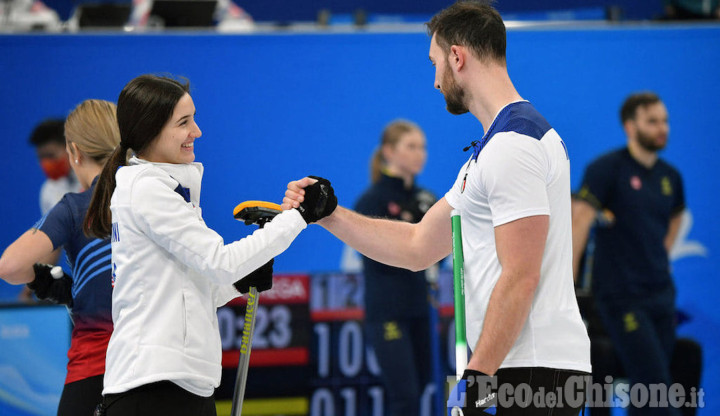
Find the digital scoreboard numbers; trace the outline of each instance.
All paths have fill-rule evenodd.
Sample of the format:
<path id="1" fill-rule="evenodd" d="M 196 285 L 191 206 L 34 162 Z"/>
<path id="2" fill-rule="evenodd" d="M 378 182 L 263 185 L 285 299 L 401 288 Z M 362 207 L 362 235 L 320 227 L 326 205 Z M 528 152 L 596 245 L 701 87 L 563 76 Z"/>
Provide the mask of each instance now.
<path id="1" fill-rule="evenodd" d="M 309 318 L 309 299 L 310 277 L 306 275 L 275 275 L 273 279 L 273 289 L 259 293 L 254 333 L 249 364 L 248 381 L 245 395 L 246 399 L 269 397 L 307 397 L 309 390 L 306 382 L 297 382 L 301 380 L 308 380 L 311 375 L 309 371 L 310 353 L 309 347 L 312 330 Z M 221 400 L 231 400 L 236 376 L 242 341 L 247 294 L 218 309 L 218 322 L 221 335 L 223 355 L 222 360 L 223 374 L 220 388 L 216 392 L 216 399 Z"/>
<path id="2" fill-rule="evenodd" d="M 364 289 L 362 275 L 338 273 L 314 275 L 311 284 L 311 296 L 310 311 L 313 330 L 311 362 L 311 368 L 313 375 L 312 385 L 313 389 L 310 399 L 310 416 L 382 416 L 384 407 L 384 392 L 379 379 L 380 370 L 372 351 L 366 347 L 362 322 L 364 317 L 363 300 Z"/>
<path id="3" fill-rule="evenodd" d="M 313 342 L 311 352 L 311 364 L 314 377 L 313 388 L 310 404 L 310 416 L 321 416 L 340 415 L 347 416 L 383 416 L 387 406 L 385 390 L 379 378 L 381 370 L 372 349 L 366 345 L 363 326 L 364 310 L 364 283 L 362 274 L 343 273 L 313 275 L 311 282 L 310 312 L 313 329 Z M 448 367 L 450 357 L 454 367 L 454 340 L 452 294 L 452 272 L 442 271 L 438 297 L 434 302 L 440 315 L 437 328 L 440 346 L 437 359 L 440 363 L 440 378 L 443 384 L 439 391 L 443 393 L 445 376 L 453 374 Z M 433 383 L 429 383 L 419 398 L 421 411 L 420 416 L 430 416 L 436 414 L 432 412 L 437 386 Z"/>
<path id="4" fill-rule="evenodd" d="M 363 275 L 358 273 L 321 273 L 312 275 L 275 275 L 272 290 L 260 293 L 244 404 L 243 415 L 273 415 L 277 414 L 321 416 L 384 416 L 387 404 L 385 391 L 379 378 L 381 370 L 372 349 L 367 346 L 363 325 L 364 315 L 364 286 Z M 221 385 L 217 390 L 218 416 L 228 415 L 240 352 L 246 300 L 246 295 L 217 310 L 223 350 L 223 373 Z M 439 381 L 444 382 L 446 375 L 454 374 L 454 338 L 451 272 L 441 271 L 438 294 L 434 301 L 439 315 L 437 326 L 440 348 L 437 358 L 442 373 Z M 422 416 L 433 415 L 433 396 L 437 390 L 435 384 L 429 384 L 420 398 Z M 439 390 L 444 392 L 444 383 Z"/>

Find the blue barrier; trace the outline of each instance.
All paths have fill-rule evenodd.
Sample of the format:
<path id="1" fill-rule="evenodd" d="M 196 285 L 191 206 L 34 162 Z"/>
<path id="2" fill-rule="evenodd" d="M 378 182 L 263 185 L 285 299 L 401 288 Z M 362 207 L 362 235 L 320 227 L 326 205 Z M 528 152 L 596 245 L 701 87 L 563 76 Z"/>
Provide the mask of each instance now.
<path id="1" fill-rule="evenodd" d="M 0 414 L 11 416 L 48 415 L 55 414 L 65 379 L 67 359 L 67 351 L 70 345 L 71 324 L 65 306 L 32 306 L 0 307 L 0 373 Z"/>

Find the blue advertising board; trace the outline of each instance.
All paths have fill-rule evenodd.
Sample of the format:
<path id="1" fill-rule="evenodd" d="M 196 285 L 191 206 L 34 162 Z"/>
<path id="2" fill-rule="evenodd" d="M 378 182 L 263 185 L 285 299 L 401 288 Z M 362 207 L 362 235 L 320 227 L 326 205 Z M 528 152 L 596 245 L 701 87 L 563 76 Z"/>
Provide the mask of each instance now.
<path id="1" fill-rule="evenodd" d="M 71 323 L 65 306 L 43 305 L 41 306 L 16 306 L 0 307 L 0 414 L 8 416 L 55 415 L 66 376 L 67 352 L 70 345 Z"/>

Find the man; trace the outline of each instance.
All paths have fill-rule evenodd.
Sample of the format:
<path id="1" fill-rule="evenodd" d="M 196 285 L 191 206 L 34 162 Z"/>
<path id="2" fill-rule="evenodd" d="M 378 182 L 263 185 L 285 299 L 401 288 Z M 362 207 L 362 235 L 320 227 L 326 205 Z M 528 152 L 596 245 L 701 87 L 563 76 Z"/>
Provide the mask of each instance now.
<path id="1" fill-rule="evenodd" d="M 628 96 L 619 113 L 627 139 L 627 147 L 603 155 L 587 167 L 581 187 L 573 203 L 573 230 L 574 274 L 579 275 L 580 258 L 585 248 L 589 232 L 598 212 L 602 212 L 602 220 L 595 231 L 595 245 L 592 266 L 592 290 L 596 309 L 618 355 L 630 382 L 648 384 L 663 383 L 668 387 L 671 383 L 670 363 L 675 341 L 675 289 L 670 275 L 668 254 L 677 234 L 685 204 L 681 177 L 677 170 L 658 157 L 658 152 L 666 146 L 669 129 L 667 108 L 655 93 L 643 92 Z M 646 409 L 630 408 L 630 414 L 672 415 L 678 410 L 672 408 Z"/>
<path id="2" fill-rule="evenodd" d="M 474 350 L 463 377 L 471 387 L 484 375 L 496 376 L 499 387 L 516 386 L 526 382 L 534 391 L 555 392 L 569 381 L 582 384 L 582 376 L 590 371 L 589 341 L 574 295 L 572 272 L 569 162 L 564 144 L 548 123 L 515 89 L 508 75 L 505 57 L 506 32 L 502 19 L 491 6 L 473 2 L 459 2 L 440 12 L 427 24 L 431 38 L 429 57 L 436 69 L 434 86 L 445 96 L 448 111 L 454 114 L 472 113 L 486 129 L 483 139 L 473 143 L 474 154 L 461 168 L 454 186 L 417 224 L 368 218 L 341 207 L 318 223 L 339 238 L 368 257 L 380 262 L 413 270 L 423 270 L 451 253 L 451 210 L 461 210 L 465 267 L 467 339 Z M 505 400 L 500 389 L 497 396 L 497 415 L 577 415 L 584 402 L 584 393 L 579 389 L 554 401 L 524 402 Z M 297 207 L 303 199 L 304 189 L 315 179 L 306 178 L 289 184 L 283 208 Z M 478 414 L 494 395 L 478 397 L 479 389 L 468 387 L 465 414 Z M 504 389 L 510 398 L 513 389 Z"/>
<path id="3" fill-rule="evenodd" d="M 40 193 L 40 200 L 41 214 L 46 214 L 67 192 L 81 192 L 81 184 L 71 169 L 68 154 L 65 147 L 66 143 L 64 133 L 64 119 L 49 119 L 42 122 L 35 127 L 29 139 L 30 144 L 34 146 L 41 167 L 47 178 L 43 184 Z"/>

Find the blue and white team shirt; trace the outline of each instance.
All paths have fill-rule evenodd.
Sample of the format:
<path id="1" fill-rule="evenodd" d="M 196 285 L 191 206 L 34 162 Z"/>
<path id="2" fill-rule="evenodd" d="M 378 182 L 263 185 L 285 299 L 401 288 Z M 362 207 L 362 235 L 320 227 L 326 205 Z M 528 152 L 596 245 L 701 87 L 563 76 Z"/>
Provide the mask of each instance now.
<path id="1" fill-rule="evenodd" d="M 577 305 L 572 274 L 572 248 L 569 159 L 565 145 L 557 133 L 528 101 L 518 101 L 507 105 L 499 112 L 482 140 L 474 146 L 474 153 L 468 162 L 461 168 L 455 183 L 445 196 L 450 205 L 461 212 L 465 261 L 466 334 L 469 345 L 474 348 L 480 335 L 491 294 L 500 276 L 502 268 L 498 260 L 494 232 L 495 227 L 523 218 L 540 215 L 549 215 L 549 228 L 541 268 L 541 276 L 528 318 L 515 343 L 500 367 L 543 367 L 590 372 L 590 342 Z"/>
<path id="2" fill-rule="evenodd" d="M 90 202 L 95 182 L 91 188 L 81 193 L 68 193 L 33 227 L 48 235 L 53 245 L 53 249 L 64 248 L 71 271 L 73 304 L 70 313 L 74 325 L 71 340 L 66 384 L 104 373 L 107 346 L 113 329 L 111 313 L 111 248 L 109 239 L 88 238 L 83 233 L 82 224 Z"/>

